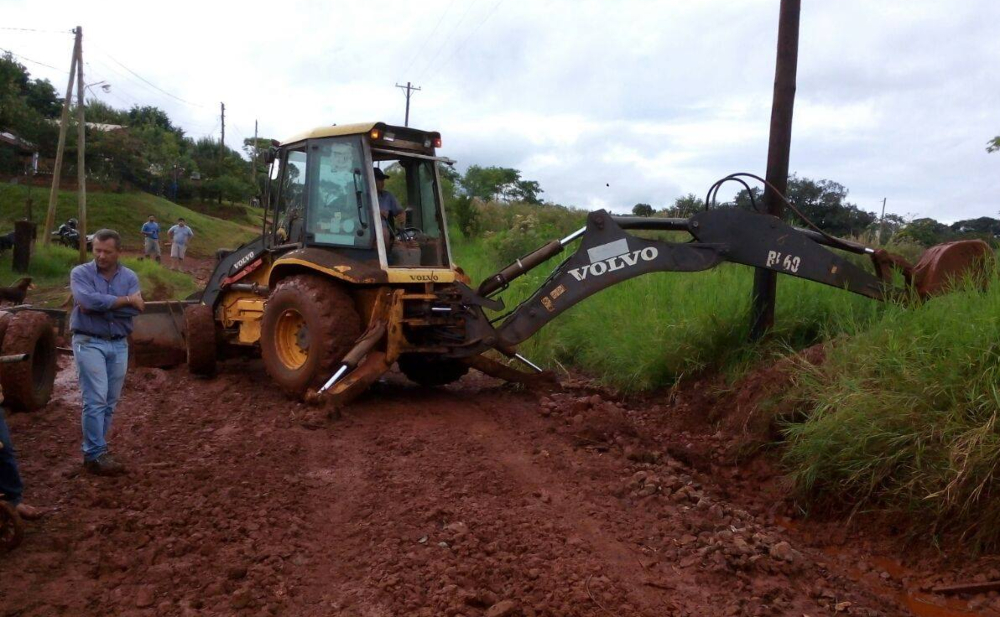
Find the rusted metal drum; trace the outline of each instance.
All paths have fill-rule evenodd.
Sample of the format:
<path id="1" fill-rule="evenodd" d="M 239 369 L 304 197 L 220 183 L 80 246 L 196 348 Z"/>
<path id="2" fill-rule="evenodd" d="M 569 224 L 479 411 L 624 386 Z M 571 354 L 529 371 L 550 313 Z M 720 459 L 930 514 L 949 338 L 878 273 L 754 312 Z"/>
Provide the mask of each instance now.
<path id="1" fill-rule="evenodd" d="M 995 260 L 995 253 L 984 240 L 962 240 L 937 245 L 930 248 L 923 255 L 912 271 L 912 284 L 921 298 L 945 293 L 968 278 L 984 289 L 988 283 Z"/>

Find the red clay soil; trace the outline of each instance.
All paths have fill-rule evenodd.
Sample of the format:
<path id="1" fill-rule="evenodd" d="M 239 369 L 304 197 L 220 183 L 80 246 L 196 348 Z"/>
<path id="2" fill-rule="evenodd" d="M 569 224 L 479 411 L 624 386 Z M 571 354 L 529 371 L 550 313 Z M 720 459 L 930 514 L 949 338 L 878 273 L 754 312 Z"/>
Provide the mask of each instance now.
<path id="1" fill-rule="evenodd" d="M 915 593 L 934 582 L 926 572 L 877 552 L 885 549 L 839 524 L 794 520 L 789 500 L 765 463 L 734 464 L 725 457 L 730 437 L 720 432 L 677 428 L 685 403 L 626 405 L 575 387 L 539 398 L 474 374 L 445 389 L 420 389 L 395 374 L 336 419 L 316 424 L 313 410 L 289 401 L 269 384 L 259 361 L 230 361 L 209 381 L 194 379 L 184 370 L 137 369 L 129 377 L 110 442 L 116 456 L 131 467 L 128 477 L 97 478 L 80 472 L 78 401 L 71 367 L 60 372 L 54 401 L 44 410 L 9 418 L 31 503 L 58 509 L 43 521 L 30 524 L 22 547 L 0 558 L 0 615 L 290 615 L 405 616 L 810 615 L 908 615 L 915 601 L 918 615 L 967 615 L 965 599 L 948 609 L 943 599 Z M 998 599 L 983 594 L 970 598 L 983 615 L 1000 606 Z"/>

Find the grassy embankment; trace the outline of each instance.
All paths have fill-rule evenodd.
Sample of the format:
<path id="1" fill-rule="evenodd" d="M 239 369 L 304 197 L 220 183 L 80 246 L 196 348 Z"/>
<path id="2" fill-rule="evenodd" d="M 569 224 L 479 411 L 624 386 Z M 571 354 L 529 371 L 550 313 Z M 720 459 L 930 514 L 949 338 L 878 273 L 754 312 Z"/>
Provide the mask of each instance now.
<path id="1" fill-rule="evenodd" d="M 252 212 L 245 213 L 235 222 L 200 213 L 162 198 L 144 193 L 88 193 L 89 227 L 93 230 L 106 227 L 121 231 L 126 251 L 140 251 L 142 242 L 138 230 L 151 213 L 156 216 L 164 227 L 180 217 L 185 218 L 197 234 L 190 247 L 189 256 L 202 257 L 212 256 L 218 247 L 238 245 L 254 235 Z M 60 307 L 68 298 L 68 272 L 77 262 L 77 250 L 54 245 L 46 247 L 37 242 L 28 274 L 38 289 L 30 292 L 29 300 L 35 304 Z M 137 272 L 147 299 L 175 299 L 185 297 L 197 289 L 190 275 L 172 271 L 153 262 L 126 257 L 125 264 Z M 24 186 L 0 185 L 0 234 L 13 230 L 13 220 L 24 217 L 27 192 Z M 57 224 L 76 216 L 76 193 L 62 190 L 58 197 L 56 218 Z M 43 219 L 48 197 L 48 190 L 32 188 L 30 194 L 34 202 L 33 214 L 36 221 Z M 19 278 L 20 274 L 10 271 L 11 252 L 7 251 L 0 259 L 0 285 L 8 285 Z"/>
<path id="2" fill-rule="evenodd" d="M 824 365 L 803 370 L 791 394 L 807 420 L 787 426 L 785 459 L 798 487 L 809 502 L 910 514 L 914 533 L 931 534 L 934 542 L 938 533 L 957 532 L 976 545 L 995 549 L 1000 543 L 1000 425 L 1000 278 L 995 275 L 986 293 L 972 286 L 914 307 L 890 306 L 863 333 L 831 347 Z"/>
<path id="3" fill-rule="evenodd" d="M 764 344 L 747 343 L 747 311 L 752 279 L 750 268 L 728 265 L 704 273 L 651 274 L 606 290 L 564 313 L 521 347 L 527 356 L 551 367 L 558 363 L 580 369 L 621 390 L 642 391 L 670 385 L 687 376 L 711 370 L 736 376 L 760 359 L 836 338 L 822 367 L 802 367 L 790 391 L 779 394 L 786 409 L 790 397 L 799 416 L 785 429 L 784 462 L 807 507 L 819 504 L 908 514 L 915 533 L 959 533 L 979 546 L 1000 547 L 1000 349 L 1000 279 L 996 274 L 987 293 L 972 286 L 920 304 L 885 304 L 803 280 L 779 277 L 776 329 Z M 502 226 L 485 240 L 468 241 L 458 236 L 453 244 L 456 261 L 478 282 L 504 264 L 495 253 L 506 232 Z M 503 296 L 509 308 L 529 296 L 559 260 L 514 283 Z"/>
<path id="4" fill-rule="evenodd" d="M 162 243 L 166 230 L 179 218 L 185 218 L 196 234 L 187 253 L 194 257 L 210 257 L 218 247 L 236 246 L 259 232 L 259 219 L 253 219 L 249 213 L 234 221 L 226 220 L 176 204 L 163 198 L 140 192 L 118 193 L 94 192 L 87 195 L 88 211 L 88 225 L 90 232 L 105 227 L 120 231 L 126 251 L 139 251 L 142 247 L 142 238 L 138 230 L 151 214 L 156 216 L 163 230 Z M 0 234 L 13 230 L 13 221 L 25 217 L 26 187 L 0 184 Z M 60 190 L 57 203 L 56 227 L 69 218 L 77 216 L 77 197 L 75 192 Z M 31 188 L 34 220 L 43 222 L 48 199 L 48 189 Z M 245 208 L 225 206 L 229 208 Z"/>

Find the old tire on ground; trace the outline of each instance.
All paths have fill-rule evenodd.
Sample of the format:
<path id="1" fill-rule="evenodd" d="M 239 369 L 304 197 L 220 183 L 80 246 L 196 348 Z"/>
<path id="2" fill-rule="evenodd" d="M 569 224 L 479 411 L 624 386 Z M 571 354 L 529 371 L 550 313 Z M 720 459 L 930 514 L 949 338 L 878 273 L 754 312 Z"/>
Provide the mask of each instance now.
<path id="1" fill-rule="evenodd" d="M 22 543 L 23 537 L 23 526 L 19 516 L 13 506 L 4 501 L 0 501 L 0 554 L 12 550 Z"/>
<path id="2" fill-rule="evenodd" d="M 455 359 L 445 358 L 431 354 L 407 353 L 400 355 L 397 362 L 400 370 L 412 381 L 423 386 L 442 386 L 456 381 L 465 375 L 470 370 L 468 365 Z"/>
<path id="3" fill-rule="evenodd" d="M 345 290 L 333 281 L 316 275 L 296 275 L 281 281 L 267 300 L 262 321 L 261 340 L 261 353 L 267 372 L 284 391 L 293 396 L 301 396 L 311 387 L 316 387 L 332 375 L 343 356 L 352 348 L 362 332 L 362 322 L 352 299 Z"/>
<path id="4" fill-rule="evenodd" d="M 0 380 L 5 404 L 17 410 L 29 411 L 44 407 L 51 397 L 57 368 L 56 363 L 56 344 L 51 322 L 45 314 L 29 310 L 16 313 L 9 320 L 0 350 L 1 355 L 28 354 L 29 358 L 22 362 L 7 364 L 0 364 Z"/>
<path id="5" fill-rule="evenodd" d="M 212 376 L 216 373 L 217 355 L 218 351 L 216 329 L 213 308 L 204 304 L 196 304 L 187 307 L 184 312 L 186 337 L 186 357 L 189 370 L 192 374 L 200 376 Z"/>

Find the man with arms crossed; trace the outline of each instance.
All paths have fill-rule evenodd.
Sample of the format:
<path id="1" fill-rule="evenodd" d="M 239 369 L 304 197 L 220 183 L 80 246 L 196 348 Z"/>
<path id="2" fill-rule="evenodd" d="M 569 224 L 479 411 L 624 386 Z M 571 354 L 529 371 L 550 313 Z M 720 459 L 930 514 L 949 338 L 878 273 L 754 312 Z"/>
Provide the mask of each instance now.
<path id="1" fill-rule="evenodd" d="M 147 222 L 142 225 L 141 232 L 144 237 L 144 253 L 147 258 L 154 257 L 157 263 L 161 262 L 161 252 L 158 238 L 160 229 L 154 215 L 150 215 Z"/>
<path id="2" fill-rule="evenodd" d="M 137 275 L 119 262 L 121 239 L 116 231 L 103 229 L 95 233 L 93 243 L 94 261 L 75 267 L 71 273 L 71 289 L 75 305 L 71 314 L 72 346 L 78 373 L 83 405 L 82 418 L 84 468 L 95 475 L 116 475 L 124 472 L 124 467 L 109 455 L 106 440 L 125 378 L 128 361 L 128 336 L 133 330 L 132 318 L 145 309 Z"/>
<path id="3" fill-rule="evenodd" d="M 193 237 L 194 233 L 192 229 L 188 226 L 183 218 L 179 218 L 176 224 L 167 231 L 172 240 L 171 255 L 171 269 L 178 269 L 185 257 L 188 241 Z"/>

